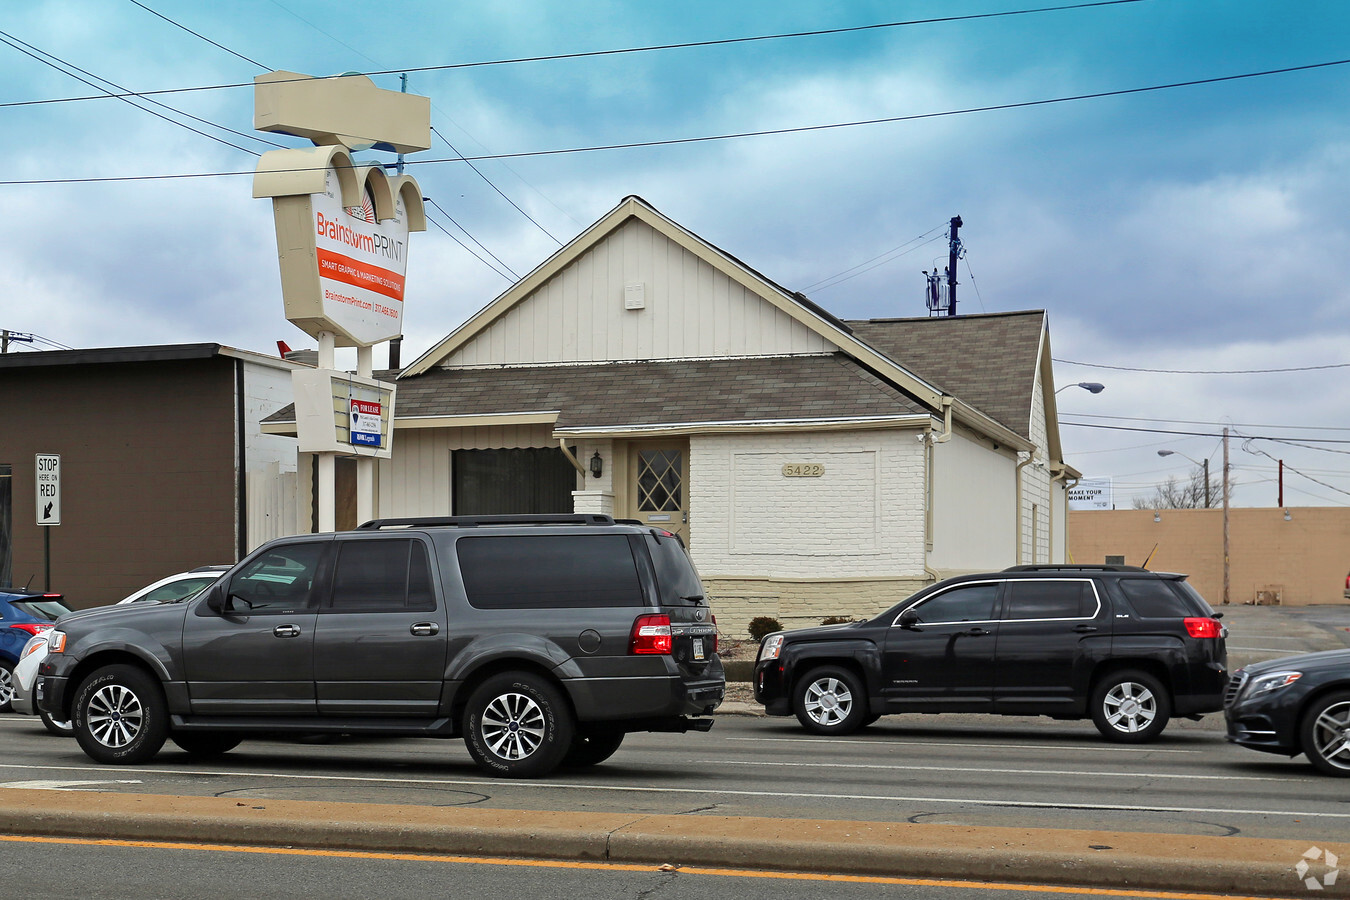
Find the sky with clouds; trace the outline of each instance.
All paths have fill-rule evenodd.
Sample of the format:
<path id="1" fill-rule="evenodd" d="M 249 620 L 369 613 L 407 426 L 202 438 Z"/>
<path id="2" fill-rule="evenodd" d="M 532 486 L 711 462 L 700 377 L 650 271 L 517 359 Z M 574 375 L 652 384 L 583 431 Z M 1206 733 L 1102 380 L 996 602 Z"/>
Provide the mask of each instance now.
<path id="1" fill-rule="evenodd" d="M 0 12 L 0 126 L 9 139 L 0 193 L 10 226 L 0 246 L 0 326 L 74 348 L 211 341 L 264 352 L 312 343 L 282 316 L 270 203 L 250 198 L 255 154 L 301 141 L 252 132 L 252 77 L 272 68 L 317 75 L 410 70 L 409 91 L 431 97 L 435 147 L 408 158 L 436 224 L 412 238 L 403 360 L 411 361 L 630 193 L 640 195 L 675 221 L 843 318 L 924 316 L 922 270 L 946 264 L 946 221 L 960 214 L 967 255 L 959 267 L 961 314 L 1048 309 L 1066 460 L 1090 477 L 1112 477 L 1120 507 L 1207 456 L 1218 473 L 1223 424 L 1231 425 L 1236 505 L 1275 505 L 1277 459 L 1286 460 L 1286 506 L 1350 504 L 1350 118 L 1350 3 L 1310 0 L 1294 8 L 1277 0 L 1137 0 L 1088 6 L 996 0 L 807 3 L 794 0 L 660 4 L 626 1 L 352 4 L 267 0 L 211 4 L 181 0 L 46 0 Z M 904 121 L 646 148 L 494 157 L 901 117 Z M 899 23 L 860 31 L 577 58 L 466 66 L 473 63 Z M 163 92 L 144 100 L 84 99 L 110 91 Z M 374 74 L 377 85 L 397 90 L 397 74 Z M 1107 385 L 1095 395 L 1071 386 L 1082 380 Z"/>

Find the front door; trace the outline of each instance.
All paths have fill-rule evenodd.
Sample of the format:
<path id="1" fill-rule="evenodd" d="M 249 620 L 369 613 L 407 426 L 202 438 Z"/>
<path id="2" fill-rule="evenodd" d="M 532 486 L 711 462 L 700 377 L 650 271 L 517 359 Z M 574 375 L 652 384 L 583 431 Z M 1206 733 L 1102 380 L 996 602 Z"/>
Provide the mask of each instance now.
<path id="1" fill-rule="evenodd" d="M 634 443 L 630 449 L 629 482 L 630 518 L 678 534 L 687 546 L 689 542 L 688 521 L 688 440 L 682 441 Z"/>
<path id="2" fill-rule="evenodd" d="M 887 633 L 883 658 L 883 695 L 896 711 L 947 711 L 992 712 L 998 623 L 999 582 L 963 583 L 931 596 L 911 608 L 916 617 L 902 626 L 898 617 Z"/>

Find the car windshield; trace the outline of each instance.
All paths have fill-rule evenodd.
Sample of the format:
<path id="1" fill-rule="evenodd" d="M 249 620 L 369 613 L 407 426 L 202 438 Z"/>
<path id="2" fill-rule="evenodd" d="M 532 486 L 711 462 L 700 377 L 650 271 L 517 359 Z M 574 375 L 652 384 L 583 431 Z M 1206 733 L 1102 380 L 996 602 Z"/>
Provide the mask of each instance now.
<path id="1" fill-rule="evenodd" d="M 62 615 L 73 610 L 61 601 L 52 599 L 30 599 L 28 600 L 11 601 L 14 607 L 37 618 L 53 621 Z"/>

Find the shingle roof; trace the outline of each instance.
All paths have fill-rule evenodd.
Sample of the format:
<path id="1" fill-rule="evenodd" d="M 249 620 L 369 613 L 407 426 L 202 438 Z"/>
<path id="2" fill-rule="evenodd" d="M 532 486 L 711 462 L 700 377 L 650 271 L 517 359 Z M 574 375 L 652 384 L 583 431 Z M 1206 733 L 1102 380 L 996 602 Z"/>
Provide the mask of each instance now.
<path id="1" fill-rule="evenodd" d="M 737 423 L 925 414 L 927 410 L 908 396 L 869 373 L 844 354 L 809 356 L 630 362 L 577 365 L 457 369 L 437 369 L 398 381 L 396 419 L 454 415 L 488 415 L 558 410 L 556 428 L 595 428 L 725 422 Z M 294 422 L 292 406 L 269 417 L 268 421 Z"/>
<path id="2" fill-rule="evenodd" d="M 1029 439 L 1031 411 L 1041 337 L 1045 319 L 1044 311 L 1037 311 L 952 317 L 847 321 L 855 336 L 909 370 L 994 419 L 1021 436 Z"/>

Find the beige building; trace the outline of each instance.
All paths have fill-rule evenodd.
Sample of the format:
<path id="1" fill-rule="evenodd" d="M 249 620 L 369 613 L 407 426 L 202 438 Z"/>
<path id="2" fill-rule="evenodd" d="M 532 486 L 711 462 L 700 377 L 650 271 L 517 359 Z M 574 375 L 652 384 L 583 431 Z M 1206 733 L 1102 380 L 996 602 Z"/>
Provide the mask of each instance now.
<path id="1" fill-rule="evenodd" d="M 1294 605 L 1342 603 L 1347 574 L 1350 570 L 1350 507 L 1306 508 L 1233 508 L 1229 514 L 1229 597 L 1232 604 L 1279 602 Z M 1120 556 L 1126 564 L 1141 565 L 1147 560 L 1151 570 L 1182 572 L 1212 605 L 1221 606 L 1223 595 L 1223 511 L 1217 508 L 1144 510 L 1070 511 L 1070 556 L 1077 563 L 1098 563 Z"/>
<path id="2" fill-rule="evenodd" d="M 790 625 L 813 624 L 825 616 L 872 614 L 938 577 L 1064 558 L 1068 469 L 1062 461 L 1055 412 L 1047 318 L 1042 311 L 983 316 L 844 321 L 688 231 L 636 197 L 628 198 L 399 374 L 392 459 L 378 463 L 379 517 L 577 511 L 634 519 L 682 534 L 713 598 L 725 632 L 740 635 L 752 616 L 771 615 Z M 282 411 L 264 426 L 272 433 L 294 433 L 293 413 Z"/>

